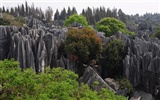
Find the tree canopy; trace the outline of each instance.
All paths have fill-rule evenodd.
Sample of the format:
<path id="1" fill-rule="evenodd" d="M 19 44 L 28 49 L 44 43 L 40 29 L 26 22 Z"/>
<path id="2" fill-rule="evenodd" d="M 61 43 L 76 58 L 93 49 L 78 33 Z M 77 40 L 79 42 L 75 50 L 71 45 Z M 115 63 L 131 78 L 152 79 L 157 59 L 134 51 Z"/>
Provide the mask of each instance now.
<path id="1" fill-rule="evenodd" d="M 107 76 L 105 75 L 103 75 L 104 79 L 105 77 L 111 77 L 116 78 L 114 77 L 122 76 L 123 70 L 123 60 L 125 56 L 125 47 L 124 43 L 120 40 L 118 39 L 116 39 L 108 43 L 105 47 L 104 52 L 104 56 L 103 54 L 104 58 L 102 60 L 102 65 L 101 63 L 103 70 L 104 68 L 103 73 L 107 73 Z"/>
<path id="2" fill-rule="evenodd" d="M 79 85 L 77 81 L 78 76 L 71 71 L 63 69 L 64 68 L 55 68 L 51 69 L 47 68 L 45 73 L 41 73 L 37 74 L 32 70 L 34 69 L 27 69 L 23 71 L 18 67 L 19 63 L 15 61 L 12 59 L 13 60 L 8 60 L 0 61 L 0 76 L 1 74 L 0 81 L 0 99 L 3 100 L 48 100 L 52 99 L 57 100 L 106 100 L 104 99 L 111 100 L 126 100 L 126 98 L 122 96 L 115 95 L 113 92 L 106 89 L 101 89 L 101 91 L 99 92 L 94 91 L 89 88 L 88 85 L 84 85 L 84 84 Z"/>
<path id="3" fill-rule="evenodd" d="M 127 29 L 125 24 L 119 20 L 115 18 L 111 17 L 106 17 L 108 18 L 104 18 L 97 23 L 96 26 L 97 30 L 105 33 L 105 36 L 110 36 L 115 34 L 119 31 L 120 31 L 125 34 L 128 34 L 133 35 L 134 33 L 133 32 L 129 32 Z"/>
<path id="4" fill-rule="evenodd" d="M 97 36 L 94 30 L 87 28 L 78 29 L 76 28 L 70 28 L 72 29 L 68 29 L 70 30 L 68 31 L 66 40 L 65 45 L 65 49 L 68 54 L 71 54 L 77 57 L 77 60 L 84 63 L 87 63 L 89 60 L 96 59 L 98 55 L 102 50 L 102 43 L 101 39 Z"/>
<path id="5" fill-rule="evenodd" d="M 88 26 L 88 24 L 85 17 L 82 15 L 74 14 L 70 16 L 69 17 L 69 18 L 65 20 L 64 24 L 66 25 L 64 26 L 71 26 L 73 22 L 76 22 L 82 24 L 84 26 Z"/>
<path id="6" fill-rule="evenodd" d="M 154 33 L 154 37 L 158 37 L 156 38 L 160 39 L 160 23 L 155 30 Z"/>

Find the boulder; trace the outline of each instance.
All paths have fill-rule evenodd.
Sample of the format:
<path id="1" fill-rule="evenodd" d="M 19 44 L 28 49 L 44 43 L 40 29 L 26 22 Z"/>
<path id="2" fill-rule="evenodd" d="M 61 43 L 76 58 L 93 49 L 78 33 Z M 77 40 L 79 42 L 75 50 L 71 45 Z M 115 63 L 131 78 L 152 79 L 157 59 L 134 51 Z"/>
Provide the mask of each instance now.
<path id="1" fill-rule="evenodd" d="M 107 79 L 104 79 L 106 83 L 116 91 L 118 91 L 120 86 L 119 87 L 119 83 L 115 81 L 116 80 L 109 78 L 105 78 Z"/>

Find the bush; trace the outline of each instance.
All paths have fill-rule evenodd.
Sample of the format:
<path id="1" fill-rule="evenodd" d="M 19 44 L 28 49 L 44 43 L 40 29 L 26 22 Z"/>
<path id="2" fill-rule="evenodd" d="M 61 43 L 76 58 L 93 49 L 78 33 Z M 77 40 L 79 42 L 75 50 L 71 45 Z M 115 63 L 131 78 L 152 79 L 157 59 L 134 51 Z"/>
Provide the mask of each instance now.
<path id="1" fill-rule="evenodd" d="M 15 25 L 15 26 L 22 26 L 23 24 L 25 24 L 25 18 L 21 16 L 15 17 L 12 16 L 13 15 L 7 14 L 7 13 L 2 13 L 3 18 L 2 18 L 3 20 L 7 21 L 7 24 L 4 25 Z M 1 20 L 1 19 L 0 19 Z M 0 22 L 1 22 L 1 21 Z M 3 25 L 3 24 L 2 25 Z"/>
<path id="2" fill-rule="evenodd" d="M 116 95 L 112 92 L 108 90 L 104 89 L 102 89 L 99 93 L 95 91 L 92 91 L 87 85 L 81 84 L 80 87 L 77 81 L 78 76 L 71 71 L 63 69 L 64 68 L 55 68 L 51 69 L 47 68 L 45 73 L 41 73 L 37 74 L 31 69 L 27 69 L 23 71 L 21 71 L 19 67 L 18 68 L 19 63 L 14 61 L 15 60 L 6 60 L 4 61 L 0 61 L 0 73 L 1 77 L 0 78 L 0 84 L 2 87 L 2 91 L 0 95 L 0 99 L 3 100 L 48 100 L 52 99 L 57 100 L 103 100 L 109 99 L 110 100 L 126 100 L 126 98 L 121 96 Z"/>
<path id="3" fill-rule="evenodd" d="M 65 20 L 64 24 L 66 25 L 64 26 L 71 26 L 73 22 L 76 22 L 82 24 L 84 26 L 88 26 L 88 24 L 85 17 L 82 15 L 74 14 L 70 16 L 69 17 L 69 18 Z"/>
<path id="4" fill-rule="evenodd" d="M 90 60 L 95 59 L 97 58 L 102 50 L 102 43 L 101 39 L 97 36 L 94 30 L 86 28 L 79 29 L 75 28 L 72 28 L 68 30 L 65 47 L 65 51 L 70 55 L 72 55 L 76 56 L 78 61 L 82 63 L 88 63 Z"/>
<path id="5" fill-rule="evenodd" d="M 123 42 L 121 41 L 122 40 L 116 39 L 107 44 L 104 50 L 104 56 L 103 54 L 104 58 L 102 60 L 102 65 L 101 63 L 103 70 L 104 68 L 103 73 L 104 74 L 108 73 L 107 74 L 107 76 L 105 75 L 103 75 L 103 78 L 110 77 L 114 78 L 117 77 L 122 76 L 123 70 L 123 60 L 125 56 L 125 52 L 124 50 L 125 46 Z"/>
<path id="6" fill-rule="evenodd" d="M 2 18 L 0 18 L 0 25 L 9 25 L 11 23 L 9 21 Z"/>
<path id="7" fill-rule="evenodd" d="M 132 94 L 133 92 L 133 86 L 130 81 L 126 78 L 121 79 L 119 81 L 120 85 L 120 89 L 123 89 L 127 88 L 129 94 Z"/>
<path id="8" fill-rule="evenodd" d="M 158 37 L 156 38 L 160 39 L 160 23 L 155 30 L 154 33 L 153 37 Z"/>
<path id="9" fill-rule="evenodd" d="M 136 33 L 132 32 L 129 32 L 127 29 L 125 24 L 119 20 L 114 18 L 108 17 L 109 18 L 104 18 L 97 23 L 96 26 L 97 30 L 103 32 L 104 32 L 106 37 L 113 35 L 114 35 L 119 31 L 120 31 L 125 34 L 133 35 Z"/>

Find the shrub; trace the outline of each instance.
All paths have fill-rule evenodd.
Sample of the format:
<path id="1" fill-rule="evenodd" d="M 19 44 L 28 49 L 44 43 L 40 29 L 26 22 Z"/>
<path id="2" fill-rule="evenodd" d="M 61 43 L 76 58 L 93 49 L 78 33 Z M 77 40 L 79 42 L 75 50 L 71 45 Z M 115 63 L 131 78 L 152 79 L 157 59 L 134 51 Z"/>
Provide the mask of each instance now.
<path id="1" fill-rule="evenodd" d="M 0 18 L 0 25 L 9 25 L 11 23 L 9 21 L 2 18 Z"/>
<path id="2" fill-rule="evenodd" d="M 156 38 L 160 39 L 160 23 L 155 30 L 154 33 L 153 37 L 158 37 Z"/>
<path id="3" fill-rule="evenodd" d="M 129 93 L 133 93 L 133 86 L 131 82 L 126 78 L 121 79 L 119 81 L 120 85 L 120 89 L 124 89 L 127 88 L 128 92 Z"/>
<path id="4" fill-rule="evenodd" d="M 82 15 L 74 14 L 70 16 L 69 17 L 69 18 L 65 20 L 64 24 L 66 25 L 64 26 L 71 26 L 73 22 L 76 22 L 82 24 L 84 26 L 88 26 L 88 24 L 85 17 Z"/>
<path id="5" fill-rule="evenodd" d="M 102 60 L 102 64 L 101 64 L 104 70 L 103 70 L 104 72 L 102 73 L 107 73 L 108 76 L 108 77 L 112 77 L 114 78 L 122 75 L 123 71 L 123 60 L 125 56 L 125 52 L 124 50 L 125 46 L 123 42 L 121 40 L 117 39 L 114 40 L 107 44 L 104 50 L 104 56 L 103 54 L 104 58 Z M 107 76 L 103 76 L 104 78 L 107 77 Z"/>
<path id="6" fill-rule="evenodd" d="M 31 69 L 27 69 L 23 71 L 21 71 L 19 67 L 18 68 L 19 63 L 14 61 L 15 60 L 7 60 L 3 61 L 0 61 L 0 76 L 1 74 L 0 80 L 0 84 L 2 87 L 2 91 L 0 95 L 0 99 L 3 100 L 48 100 L 52 99 L 57 100 L 107 100 L 105 99 L 112 100 L 126 100 L 126 98 L 122 96 L 115 95 L 113 92 L 106 89 L 102 89 L 99 93 L 95 91 L 93 91 L 85 84 L 81 84 L 80 87 L 77 81 L 76 81 L 78 77 L 74 72 L 60 68 L 46 69 L 46 73 L 41 73 L 37 74 Z"/>
<path id="7" fill-rule="evenodd" d="M 0 18 L 0 23 L 1 21 L 2 19 L 6 21 L 7 21 L 7 24 L 4 25 L 9 25 L 22 26 L 24 23 L 25 25 L 25 18 L 21 16 L 15 17 L 14 17 L 11 15 L 6 13 L 2 13 L 3 18 L 1 19 Z M 4 24 L 3 22 L 2 26 Z"/>
<path id="8" fill-rule="evenodd" d="M 68 29 L 70 30 L 68 31 L 66 40 L 65 45 L 65 50 L 69 55 L 73 55 L 76 56 L 78 61 L 82 63 L 88 63 L 90 60 L 95 59 L 97 58 L 102 50 L 102 43 L 101 39 L 97 36 L 94 30 L 86 28 L 79 29 L 75 28 L 70 28 L 72 29 Z"/>
<path id="9" fill-rule="evenodd" d="M 125 24 L 119 20 L 115 18 L 107 17 L 109 18 L 104 18 L 97 23 L 96 26 L 97 30 L 103 32 L 104 32 L 106 37 L 109 36 L 116 34 L 119 30 L 120 31 L 125 34 L 133 35 L 136 33 L 132 32 L 129 32 L 127 29 Z"/>

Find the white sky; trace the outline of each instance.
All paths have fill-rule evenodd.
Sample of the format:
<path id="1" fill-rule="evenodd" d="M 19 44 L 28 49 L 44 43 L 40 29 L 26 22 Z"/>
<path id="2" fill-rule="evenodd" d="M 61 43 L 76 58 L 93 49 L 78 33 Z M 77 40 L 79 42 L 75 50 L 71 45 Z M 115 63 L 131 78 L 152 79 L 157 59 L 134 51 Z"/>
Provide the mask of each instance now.
<path id="1" fill-rule="evenodd" d="M 30 6 L 33 2 L 35 7 L 40 7 L 44 10 L 47 9 L 48 6 L 52 7 L 54 14 L 57 8 L 60 11 L 65 7 L 67 11 L 68 6 L 70 6 L 72 8 L 74 6 L 78 12 L 78 13 L 82 13 L 81 12 L 83 8 L 85 9 L 89 6 L 91 8 L 96 8 L 102 6 L 106 7 L 107 8 L 114 9 L 112 8 L 122 9 L 122 10 L 125 14 L 129 14 L 129 15 L 133 14 L 133 15 L 138 13 L 139 14 L 141 15 L 146 13 L 160 13 L 160 0 L 5 0 L 0 0 L 0 7 L 3 6 L 5 6 L 7 8 L 14 7 L 18 5 L 18 4 L 21 5 L 22 3 L 25 4 L 25 1 L 27 1 L 29 6 Z"/>

